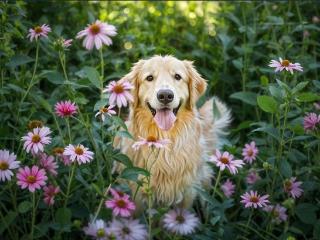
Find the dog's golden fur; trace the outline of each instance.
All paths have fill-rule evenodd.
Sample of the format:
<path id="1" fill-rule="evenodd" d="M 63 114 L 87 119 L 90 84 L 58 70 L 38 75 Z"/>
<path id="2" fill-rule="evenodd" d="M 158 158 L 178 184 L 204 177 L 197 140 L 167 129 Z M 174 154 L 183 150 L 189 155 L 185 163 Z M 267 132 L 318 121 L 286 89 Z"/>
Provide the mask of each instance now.
<path id="1" fill-rule="evenodd" d="M 156 202 L 161 204 L 179 204 L 184 207 L 189 207 L 196 195 L 195 186 L 200 186 L 205 182 L 209 182 L 211 175 L 211 171 L 206 162 L 208 155 L 213 153 L 216 147 L 219 135 L 230 120 L 229 112 L 225 106 L 218 100 L 215 101 L 220 116 L 217 120 L 213 114 L 213 99 L 207 101 L 199 111 L 196 107 L 196 102 L 201 95 L 205 92 L 207 83 L 197 72 L 190 61 L 181 61 L 171 56 L 155 56 L 147 60 L 141 60 L 134 65 L 131 72 L 124 76 L 122 80 L 130 81 L 134 86 L 133 94 L 135 101 L 131 104 L 129 118 L 126 123 L 129 131 L 135 138 L 153 136 L 159 139 L 169 138 L 171 142 L 166 148 L 160 150 L 156 149 L 150 155 L 150 148 L 142 147 L 136 151 L 132 149 L 133 140 L 127 138 L 123 139 L 119 143 L 122 152 L 128 155 L 131 159 L 134 165 L 143 168 L 152 164 L 151 171 L 151 184 Z M 152 101 L 156 88 L 162 82 L 160 81 L 167 81 L 166 86 L 170 85 L 175 91 L 175 95 L 182 104 L 177 114 L 177 118 L 173 126 L 170 130 L 166 131 L 160 129 L 155 122 L 149 108 L 146 105 L 146 101 Z M 179 71 L 183 82 L 177 83 L 173 80 L 168 80 L 175 71 Z M 153 83 L 145 81 L 145 74 L 155 74 L 155 79 Z M 137 196 L 142 198 L 142 193 Z"/>

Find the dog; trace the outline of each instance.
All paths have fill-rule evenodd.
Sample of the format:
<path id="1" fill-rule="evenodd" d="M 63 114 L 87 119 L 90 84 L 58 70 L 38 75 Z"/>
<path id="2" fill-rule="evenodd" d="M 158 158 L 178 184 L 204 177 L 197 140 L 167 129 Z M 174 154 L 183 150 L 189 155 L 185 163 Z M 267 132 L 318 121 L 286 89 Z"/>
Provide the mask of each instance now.
<path id="1" fill-rule="evenodd" d="M 140 60 L 133 66 L 130 72 L 119 81 L 128 81 L 134 85 L 132 92 L 134 99 L 129 108 L 129 116 L 126 122 L 129 131 L 135 139 L 139 137 L 157 139 L 169 139 L 170 143 L 166 147 L 152 151 L 146 146 L 136 151 L 132 147 L 134 140 L 125 137 L 119 140 L 118 146 L 132 161 L 135 166 L 142 168 L 153 165 L 150 169 L 150 183 L 155 204 L 168 206 L 175 205 L 185 208 L 190 207 L 197 194 L 197 187 L 210 183 L 212 175 L 211 169 L 207 162 L 209 158 L 214 152 L 221 136 L 225 134 L 224 130 L 229 124 L 231 120 L 231 115 L 226 105 L 216 98 L 206 101 L 199 110 L 196 106 L 196 102 L 206 91 L 207 83 L 195 69 L 192 62 L 185 60 L 181 61 L 172 56 L 161 56 L 157 55 L 145 60 Z M 137 195 L 136 202 L 140 202 L 144 197 L 143 191 L 139 190 Z M 136 191 L 137 185 L 131 185 L 132 191 Z"/>

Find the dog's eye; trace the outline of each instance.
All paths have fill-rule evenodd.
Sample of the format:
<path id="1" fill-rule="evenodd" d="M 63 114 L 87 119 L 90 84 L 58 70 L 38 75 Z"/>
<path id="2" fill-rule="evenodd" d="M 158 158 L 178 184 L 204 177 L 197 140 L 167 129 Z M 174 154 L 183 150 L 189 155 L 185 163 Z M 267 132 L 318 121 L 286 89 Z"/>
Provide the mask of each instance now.
<path id="1" fill-rule="evenodd" d="M 152 81 L 153 80 L 153 76 L 152 75 L 148 75 L 150 76 L 147 76 L 146 80 L 148 81 Z"/>
<path id="2" fill-rule="evenodd" d="M 177 80 L 181 80 L 182 77 L 178 74 L 175 74 L 175 79 Z"/>

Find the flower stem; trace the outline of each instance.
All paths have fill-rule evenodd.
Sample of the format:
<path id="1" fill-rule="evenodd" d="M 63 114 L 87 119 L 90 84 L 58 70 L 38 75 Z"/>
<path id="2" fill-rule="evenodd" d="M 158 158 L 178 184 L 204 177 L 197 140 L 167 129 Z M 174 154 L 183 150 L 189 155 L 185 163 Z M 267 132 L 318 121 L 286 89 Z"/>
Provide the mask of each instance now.
<path id="1" fill-rule="evenodd" d="M 92 222 L 94 222 L 98 216 L 101 210 L 101 208 L 105 198 L 107 195 L 111 187 L 111 182 L 108 187 L 105 192 L 104 191 L 103 197 L 100 201 L 98 208 L 95 214 Z"/>
<path id="2" fill-rule="evenodd" d="M 251 210 L 250 213 L 248 220 L 246 224 L 246 227 L 244 228 L 248 229 L 250 223 L 252 218 L 253 212 L 253 210 Z"/>
<path id="3" fill-rule="evenodd" d="M 76 164 L 74 163 L 72 167 L 71 174 L 69 178 L 69 182 L 68 183 L 66 197 L 64 205 L 65 208 L 67 205 L 67 203 L 69 198 L 71 183 L 74 176 L 74 175 Z"/>
<path id="4" fill-rule="evenodd" d="M 104 62 L 103 55 L 102 46 L 100 49 L 100 59 L 101 73 L 100 77 L 101 87 L 101 98 L 100 96 L 101 100 L 103 96 L 103 88 L 104 72 Z"/>
<path id="5" fill-rule="evenodd" d="M 67 117 L 65 118 L 68 132 L 69 142 L 70 144 L 72 140 L 71 139 L 71 133 L 70 129 L 69 118 Z"/>
<path id="6" fill-rule="evenodd" d="M 221 171 L 220 169 L 216 180 L 216 181 L 213 192 L 212 197 L 214 198 L 217 188 L 218 185 L 220 181 L 221 175 Z"/>
<path id="7" fill-rule="evenodd" d="M 30 238 L 31 240 L 33 239 L 34 231 L 35 215 L 36 208 L 35 205 L 35 192 L 33 192 L 32 195 L 32 213 L 31 228 Z"/>

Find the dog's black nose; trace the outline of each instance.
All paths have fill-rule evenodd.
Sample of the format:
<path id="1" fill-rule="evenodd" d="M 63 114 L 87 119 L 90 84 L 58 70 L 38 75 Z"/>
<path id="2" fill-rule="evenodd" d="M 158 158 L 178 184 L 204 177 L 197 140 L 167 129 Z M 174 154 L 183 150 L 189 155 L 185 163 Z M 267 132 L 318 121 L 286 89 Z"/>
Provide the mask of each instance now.
<path id="1" fill-rule="evenodd" d="M 160 102 L 164 104 L 167 104 L 173 101 L 174 97 L 174 95 L 173 91 L 172 91 L 168 89 L 163 89 L 165 90 L 159 90 L 157 94 L 157 97 Z"/>

